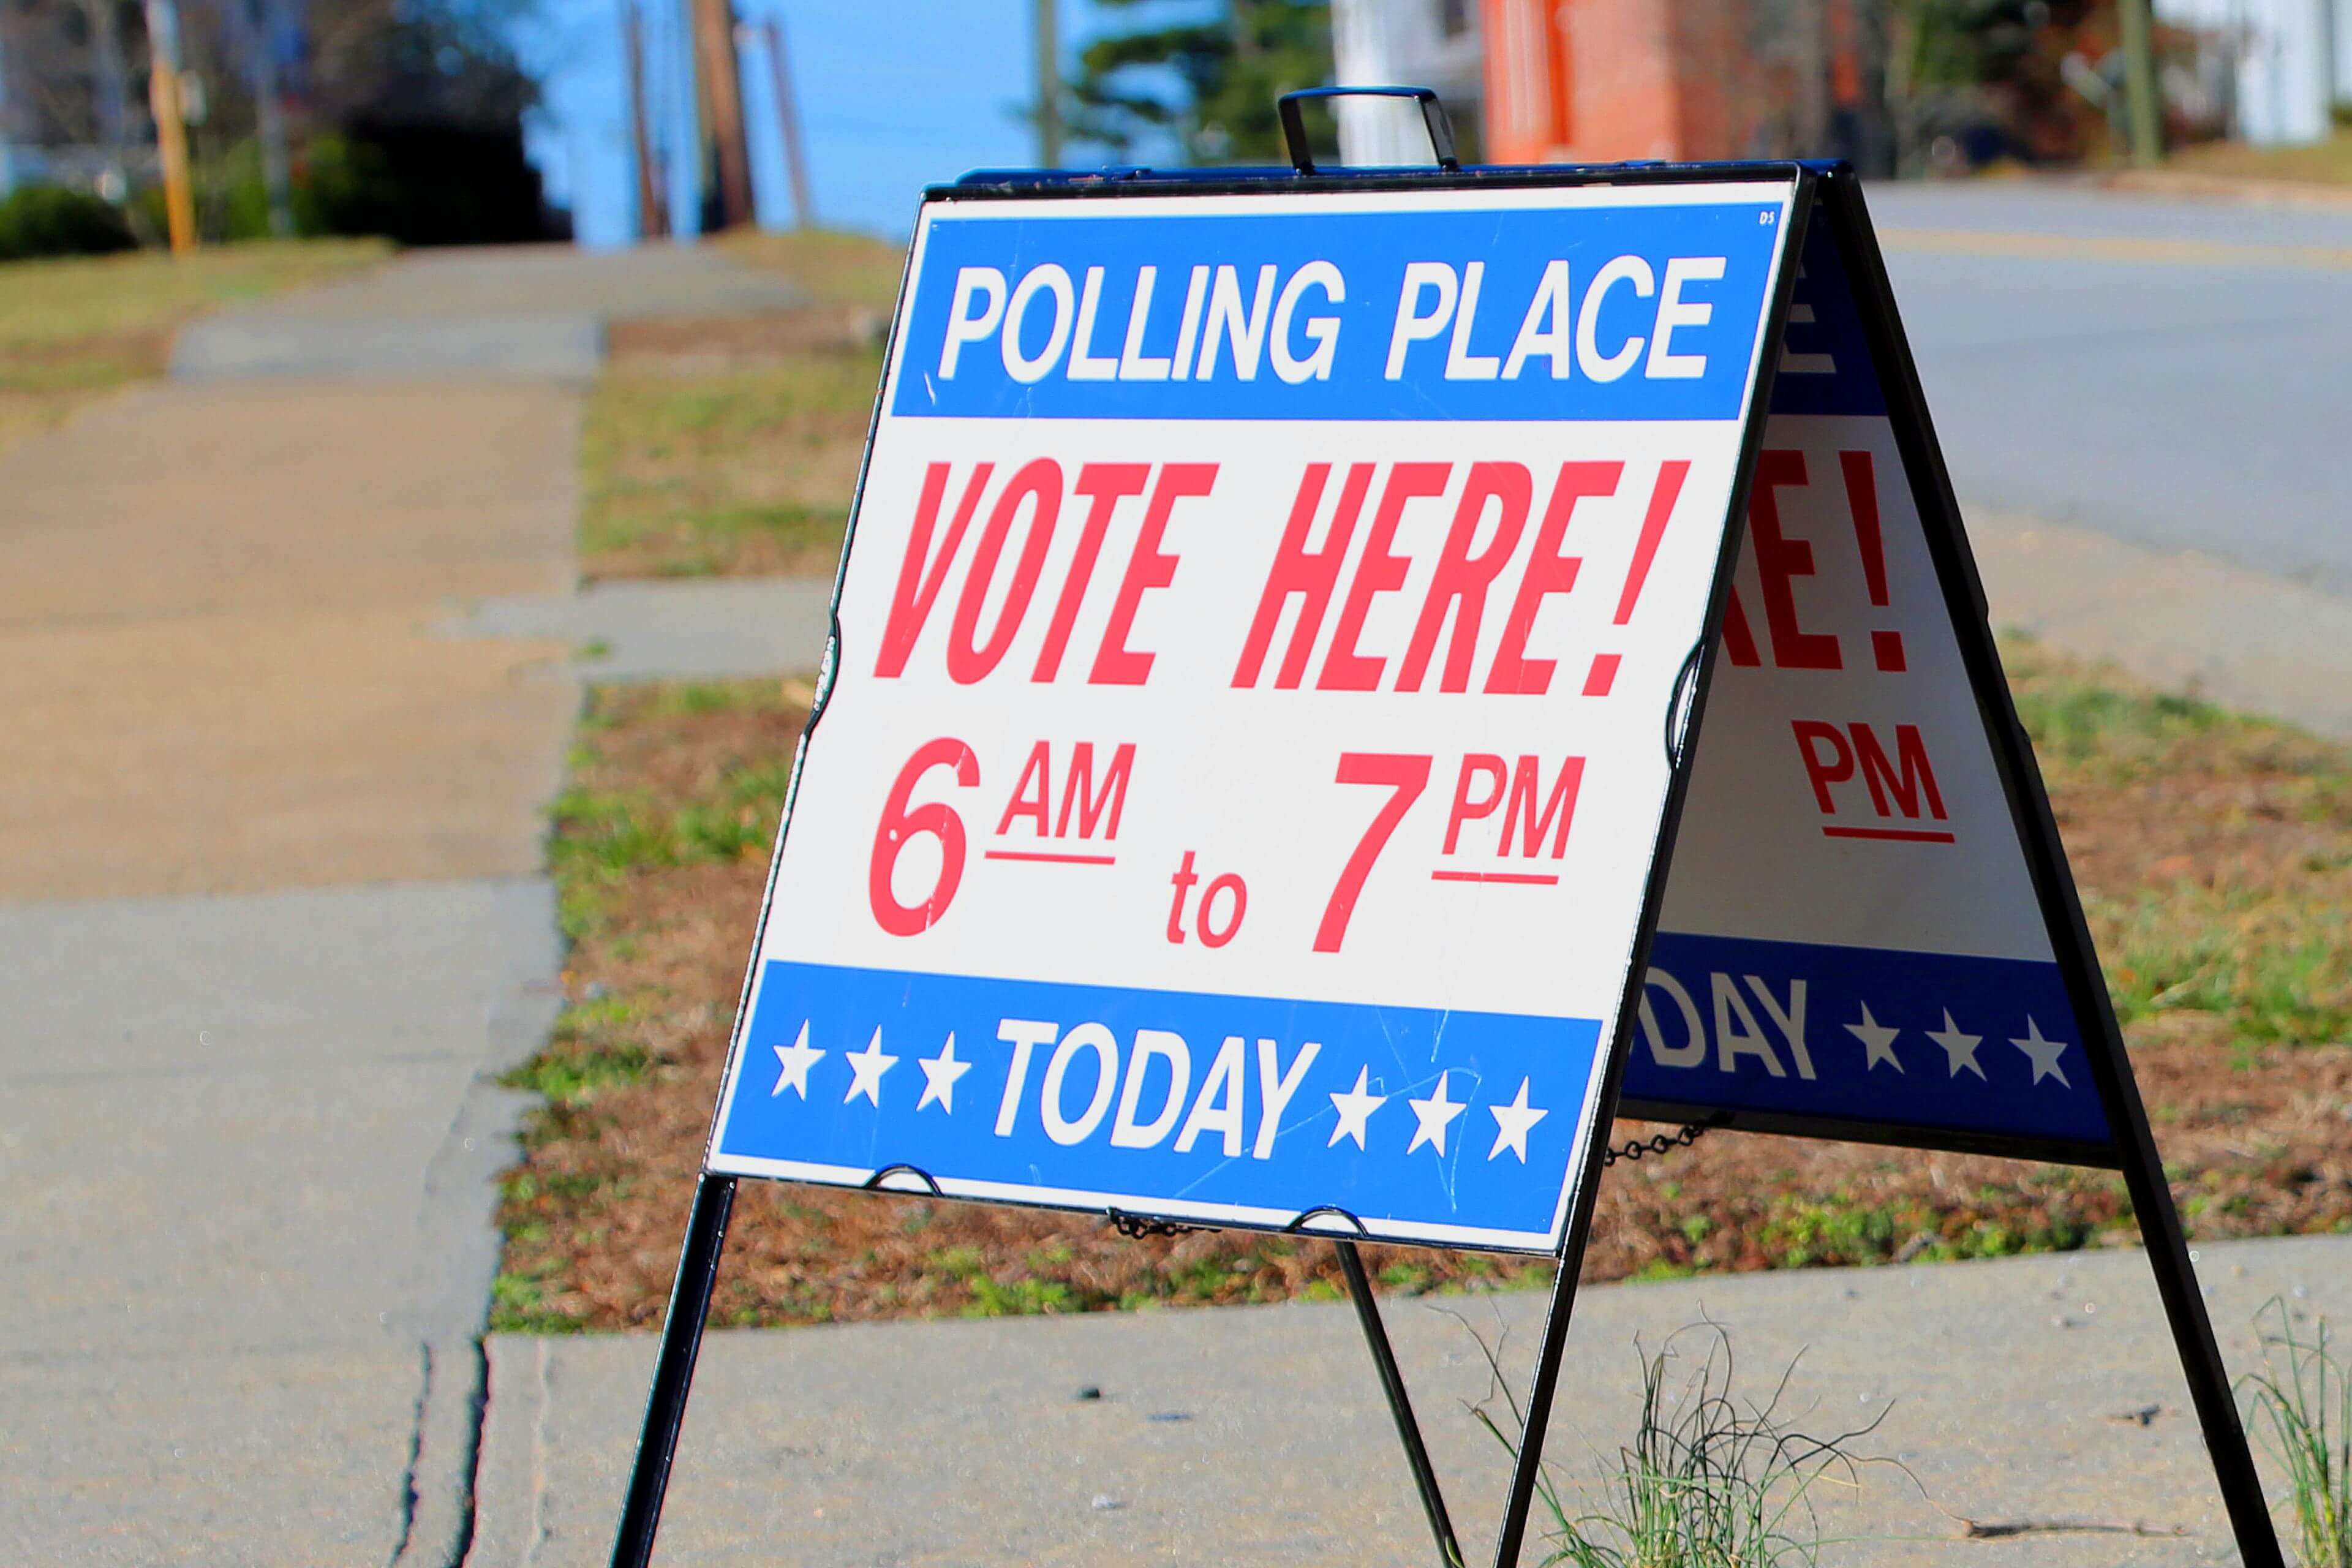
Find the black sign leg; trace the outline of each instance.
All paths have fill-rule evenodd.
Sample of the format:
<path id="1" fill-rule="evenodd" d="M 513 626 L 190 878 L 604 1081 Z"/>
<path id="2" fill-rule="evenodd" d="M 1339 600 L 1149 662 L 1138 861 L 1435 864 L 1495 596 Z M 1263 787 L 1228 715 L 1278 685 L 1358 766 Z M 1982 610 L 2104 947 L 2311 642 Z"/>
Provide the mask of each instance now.
<path id="1" fill-rule="evenodd" d="M 1335 1245 L 1359 1318 L 1400 1436 L 1427 1520 L 1445 1568 L 1460 1568 L 1463 1559 L 1445 1504 L 1355 1241 L 1338 1238 Z"/>
<path id="2" fill-rule="evenodd" d="M 613 1568 L 646 1568 L 649 1563 L 736 1189 L 736 1178 L 705 1173 L 698 1178 L 681 1257 L 667 1313 L 656 1372 L 612 1556 Z"/>
<path id="3" fill-rule="evenodd" d="M 1581 1263 L 1583 1226 L 1571 1229 L 1570 1246 L 1560 1260 L 1538 1345 L 1522 1422 L 1519 1446 L 1497 1537 L 1495 1568 L 1516 1568 L 1541 1474 L 1541 1453 L 1562 1358 Z"/>
<path id="4" fill-rule="evenodd" d="M 2127 1079 L 2112 1089 L 2101 1085 L 2126 1127 L 2122 1150 L 2126 1182 L 2237 1543 L 2247 1568 L 2284 1568 L 2284 1558 L 2237 1408 L 2231 1385 L 2200 1295 L 2180 1223 L 2136 1091 Z"/>

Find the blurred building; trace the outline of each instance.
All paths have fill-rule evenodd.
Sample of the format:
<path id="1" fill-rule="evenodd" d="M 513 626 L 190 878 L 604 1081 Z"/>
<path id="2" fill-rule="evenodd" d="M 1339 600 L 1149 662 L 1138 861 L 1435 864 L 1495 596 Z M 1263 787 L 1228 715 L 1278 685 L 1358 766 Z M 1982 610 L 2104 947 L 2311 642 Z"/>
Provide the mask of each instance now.
<path id="1" fill-rule="evenodd" d="M 1496 163 L 1540 163 L 1843 155 L 1871 173 L 1891 169 L 1895 152 L 1885 99 L 1889 0 L 1483 0 L 1486 154 Z"/>
<path id="2" fill-rule="evenodd" d="M 2195 92 L 2214 98 L 2223 132 L 2257 144 L 2289 144 L 2324 141 L 2331 132 L 2333 113 L 2352 98 L 2352 0 L 2156 0 L 2158 20 L 2193 38 L 2196 58 L 2190 62 L 2168 61 L 2168 98 L 2177 103 Z"/>

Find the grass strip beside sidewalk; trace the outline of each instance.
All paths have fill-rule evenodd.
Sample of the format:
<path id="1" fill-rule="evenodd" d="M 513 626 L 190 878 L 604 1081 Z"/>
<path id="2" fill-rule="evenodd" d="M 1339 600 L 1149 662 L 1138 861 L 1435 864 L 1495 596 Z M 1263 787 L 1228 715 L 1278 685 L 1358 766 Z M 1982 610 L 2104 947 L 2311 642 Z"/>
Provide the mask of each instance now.
<path id="1" fill-rule="evenodd" d="M 2293 731 L 2128 688 L 2024 646 L 2009 647 L 2011 675 L 2041 757 L 2191 1234 L 2204 1237 L 2342 1229 L 2352 1217 L 2352 757 Z M 569 938 L 568 1006 L 551 1047 L 514 1080 L 548 1097 L 505 1189 L 506 1259 L 494 1309 L 499 1328 L 551 1331 L 651 1325 L 665 1301 L 807 691 L 770 682 L 597 690 L 556 816 L 553 856 Z M 736 1325 L 1332 1297 L 1339 1284 L 1328 1247 L 1237 1232 L 1130 1243 L 1087 1217 L 751 1183 L 739 1200 L 713 1319 Z M 2121 1183 L 2107 1173 L 1777 1138 L 1718 1134 L 1669 1158 L 1615 1167 L 1603 1184 L 1588 1272 L 1594 1279 L 2000 1255 L 2131 1241 Z M 1402 1290 L 1495 1289 L 1540 1281 L 1541 1264 L 1421 1249 L 1372 1249 L 1382 1282 Z"/>
<path id="2" fill-rule="evenodd" d="M 261 241 L 209 247 L 184 258 L 148 251 L 105 258 L 12 262 L 0 266 L 0 447 L 60 424 L 80 406 L 132 382 L 160 376 L 168 366 L 173 336 L 185 322 L 206 310 L 316 283 L 380 261 L 392 254 L 389 244 L 374 240 Z"/>
<path id="3" fill-rule="evenodd" d="M 591 579 L 831 574 L 838 556 L 881 370 L 880 343 L 898 288 L 904 258 L 898 248 L 862 236 L 818 232 L 731 235 L 713 243 L 734 262 L 786 275 L 810 300 L 796 310 L 751 316 L 616 322 L 610 334 L 611 362 L 590 399 L 583 444 L 582 564 Z"/>

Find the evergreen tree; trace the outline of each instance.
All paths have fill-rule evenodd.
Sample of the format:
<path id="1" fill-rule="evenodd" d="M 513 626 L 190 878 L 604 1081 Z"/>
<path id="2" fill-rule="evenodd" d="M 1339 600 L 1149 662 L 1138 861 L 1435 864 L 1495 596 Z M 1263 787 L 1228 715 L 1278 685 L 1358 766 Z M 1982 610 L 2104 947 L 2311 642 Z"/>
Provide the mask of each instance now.
<path id="1" fill-rule="evenodd" d="M 1072 133 L 1126 155 L 1139 143 L 1172 136 L 1187 163 L 1281 163 L 1286 160 L 1275 105 L 1282 92 L 1328 83 L 1332 71 L 1329 7 L 1323 0 L 1223 0 L 1216 14 L 1202 21 L 1145 26 L 1097 39 L 1081 52 L 1077 75 L 1067 84 Z M 1134 6 L 1152 0 L 1099 0 L 1104 5 Z"/>

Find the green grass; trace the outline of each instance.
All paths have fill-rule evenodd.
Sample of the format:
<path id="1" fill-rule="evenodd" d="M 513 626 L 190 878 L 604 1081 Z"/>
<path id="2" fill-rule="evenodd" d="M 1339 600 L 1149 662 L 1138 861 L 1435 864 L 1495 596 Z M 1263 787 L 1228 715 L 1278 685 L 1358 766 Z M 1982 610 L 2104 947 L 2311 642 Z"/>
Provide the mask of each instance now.
<path id="1" fill-rule="evenodd" d="M 2241 1048 L 2280 1043 L 2352 1042 L 2352 762 L 2343 751 L 2281 724 L 2230 712 L 2191 699 L 2137 691 L 2105 673 L 2057 662 L 2028 641 L 2004 645 L 2020 712 L 2049 784 L 2080 824 L 2104 813 L 2136 813 L 2149 839 L 2167 838 L 2175 854 L 2153 847 L 2145 858 L 2160 875 L 2085 889 L 2084 897 L 2119 1016 L 2127 1026 L 2174 1015 L 2201 1015 L 2221 1022 Z"/>
<path id="2" fill-rule="evenodd" d="M 558 890 L 559 921 L 567 937 L 578 941 L 598 926 L 614 893 L 635 877 L 680 866 L 765 854 L 771 846 L 791 781 L 793 759 L 788 750 L 721 768 L 715 788 L 688 799 L 666 799 L 643 787 L 609 788 L 581 781 L 592 765 L 590 747 L 575 748 L 570 770 L 572 780 L 551 808 L 552 833 L 549 855 Z M 634 721 L 773 709 L 789 700 L 772 680 L 673 683 L 598 691 L 581 727 L 590 740 Z"/>
<path id="3" fill-rule="evenodd" d="M 2033 1217 L 1979 1218 L 1949 1226 L 1924 1204 L 1859 1204 L 1843 1193 L 1822 1198 L 1792 1194 L 1777 1196 L 1761 1235 L 1763 1249 L 1774 1267 L 1855 1266 L 1895 1261 L 1950 1261 L 2080 1249 L 2090 1241 L 2096 1228 L 2086 1220 L 2068 1214 L 2062 1194 Z M 2010 1209 L 2006 1194 L 1984 1194 L 1989 1208 Z"/>
<path id="4" fill-rule="evenodd" d="M 2105 946 L 2109 989 L 2121 1021 L 2126 1026 L 2171 1013 L 2200 1013 L 2227 1019 L 2239 1044 L 2352 1043 L 2352 948 L 2340 908 L 2282 902 L 2271 889 L 2211 889 L 2186 880 L 2170 889 L 2123 900 L 2093 897 L 2087 908 L 2111 937 Z"/>
<path id="5" fill-rule="evenodd" d="M 866 236 L 818 229 L 781 233 L 753 232 L 730 234 L 717 242 L 723 252 L 739 262 L 786 274 L 821 304 L 855 306 L 887 312 L 895 305 L 904 267 L 904 253 L 898 247 Z"/>
<path id="6" fill-rule="evenodd" d="M 838 556 L 879 371 L 878 353 L 845 350 L 792 354 L 772 365 L 687 374 L 652 365 L 618 365 L 601 378 L 588 409 L 583 442 L 583 508 L 581 545 L 591 576 L 650 577 L 829 571 Z"/>
<path id="7" fill-rule="evenodd" d="M 381 260 L 392 253 L 389 245 L 370 239 L 253 242 L 206 248 L 182 259 L 160 252 L 134 252 L 114 257 L 0 263 L 0 445 L 56 426 L 84 404 L 131 382 L 156 376 L 166 367 L 172 333 L 205 310 L 329 279 Z"/>
<path id="8" fill-rule="evenodd" d="M 0 263 L 0 356 L 34 347 L 170 329 L 207 309 L 261 298 L 332 278 L 389 257 L 392 247 L 379 240 L 257 241 L 209 247 L 184 258 L 150 250 L 100 258 Z"/>
<path id="9" fill-rule="evenodd" d="M 568 1334 L 584 1331 L 586 1320 L 551 1309 L 547 1305 L 548 1279 L 504 1270 L 493 1279 L 488 1330 L 493 1332 L 550 1334 Z"/>
<path id="10" fill-rule="evenodd" d="M 2173 695 L 2137 692 L 2084 678 L 2078 669 L 2056 680 L 2045 677 L 2043 655 L 2011 644 L 2017 708 L 2044 768 L 2095 769 L 2112 780 L 2143 776 L 2149 769 L 2161 766 L 2173 748 L 2221 733 L 2257 734 L 2264 728 L 2259 721 L 2242 718 L 2196 700 Z"/>

